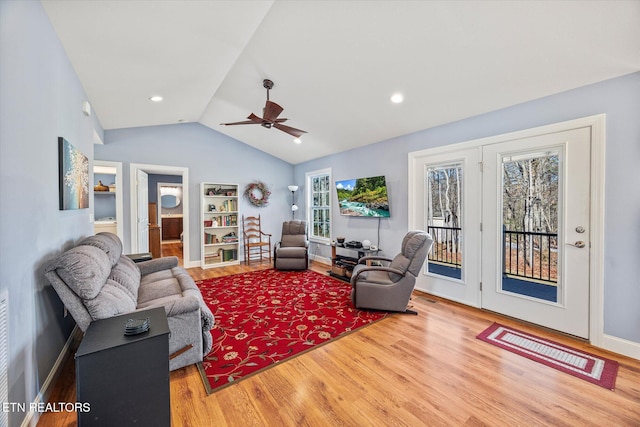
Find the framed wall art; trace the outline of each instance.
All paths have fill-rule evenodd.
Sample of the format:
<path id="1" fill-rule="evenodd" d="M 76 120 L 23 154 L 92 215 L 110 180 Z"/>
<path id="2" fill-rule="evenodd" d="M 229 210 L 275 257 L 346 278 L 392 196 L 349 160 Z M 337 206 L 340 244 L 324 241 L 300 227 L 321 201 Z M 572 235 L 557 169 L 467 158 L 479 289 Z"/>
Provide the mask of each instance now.
<path id="1" fill-rule="evenodd" d="M 89 162 L 87 157 L 64 138 L 59 136 L 58 141 L 59 163 L 59 210 L 85 209 L 89 207 Z"/>

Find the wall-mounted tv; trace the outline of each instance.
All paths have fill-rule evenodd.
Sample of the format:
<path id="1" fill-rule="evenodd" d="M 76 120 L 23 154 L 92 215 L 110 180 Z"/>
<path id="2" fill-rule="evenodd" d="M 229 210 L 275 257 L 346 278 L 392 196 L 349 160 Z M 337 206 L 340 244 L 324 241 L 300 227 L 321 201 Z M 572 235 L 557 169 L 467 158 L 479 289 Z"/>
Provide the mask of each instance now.
<path id="1" fill-rule="evenodd" d="M 371 177 L 337 181 L 336 185 L 340 214 L 347 216 L 379 218 L 386 218 L 390 217 L 387 189 L 385 176 Z"/>

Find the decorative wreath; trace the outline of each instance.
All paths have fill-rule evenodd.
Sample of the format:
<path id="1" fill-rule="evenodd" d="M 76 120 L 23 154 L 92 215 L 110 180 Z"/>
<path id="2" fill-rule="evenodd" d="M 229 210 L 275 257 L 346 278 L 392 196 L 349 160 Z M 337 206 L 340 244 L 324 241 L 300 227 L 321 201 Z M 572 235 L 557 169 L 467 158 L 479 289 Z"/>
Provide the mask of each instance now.
<path id="1" fill-rule="evenodd" d="M 266 184 L 260 181 L 256 181 L 247 185 L 245 188 L 244 195 L 248 200 L 251 203 L 255 206 L 260 207 L 265 207 L 268 203 L 268 199 L 271 193 L 271 192 Z"/>

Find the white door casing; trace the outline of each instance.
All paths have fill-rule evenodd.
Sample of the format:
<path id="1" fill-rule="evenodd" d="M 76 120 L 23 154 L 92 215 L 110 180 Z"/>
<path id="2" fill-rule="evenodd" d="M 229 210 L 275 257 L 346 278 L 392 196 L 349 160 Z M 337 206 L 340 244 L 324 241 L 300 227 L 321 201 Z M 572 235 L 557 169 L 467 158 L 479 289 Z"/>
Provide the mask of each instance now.
<path id="1" fill-rule="evenodd" d="M 138 169 L 148 174 L 161 174 L 181 176 L 183 189 L 182 197 L 183 213 L 183 254 L 184 266 L 188 268 L 200 266 L 199 261 L 194 262 L 190 261 L 190 234 L 189 207 L 190 203 L 189 190 L 189 169 L 185 167 L 160 165 L 131 163 L 129 175 L 129 204 L 130 218 L 129 239 L 124 241 L 123 244 L 126 250 L 132 253 L 141 252 L 137 250 L 138 239 L 137 234 L 137 223 L 138 199 L 136 181 Z M 148 217 L 148 204 L 145 209 Z"/>
<path id="2" fill-rule="evenodd" d="M 136 180 L 137 192 L 137 248 L 136 253 L 145 253 L 149 251 L 149 229 L 148 206 L 148 174 L 141 170 L 137 170 Z"/>
<path id="3" fill-rule="evenodd" d="M 561 266 L 560 276 L 569 280 L 567 289 L 561 289 L 561 295 L 555 309 L 565 311 L 558 306 L 581 304 L 587 315 L 579 331 L 569 332 L 589 339 L 592 344 L 606 348 L 616 349 L 604 333 L 603 328 L 604 246 L 604 222 L 605 114 L 583 118 L 471 141 L 409 153 L 408 158 L 408 229 L 418 229 L 424 227 L 424 164 L 438 156 L 450 153 L 455 159 L 455 154 L 467 149 L 485 147 L 497 144 L 583 128 L 582 133 L 590 138 L 580 148 L 581 154 L 588 157 L 568 165 L 563 173 L 573 175 L 572 166 L 582 162 L 581 170 L 587 174 L 583 181 L 589 184 L 585 192 L 572 192 L 562 201 L 566 204 L 571 204 L 562 224 L 568 231 L 562 235 L 560 244 L 565 254 L 570 257 Z M 586 277 L 582 271 L 583 282 L 588 282 L 588 286 L 581 296 L 582 304 L 571 295 L 571 280 L 579 278 L 571 267 L 572 263 L 581 263 L 580 258 L 586 258 L 588 267 Z M 587 207 L 588 216 L 584 219 L 575 222 L 584 222 L 585 233 L 576 233 L 574 224 L 570 224 L 573 218 L 574 194 L 581 200 L 579 204 Z M 436 294 L 433 290 L 437 290 L 438 285 L 429 283 L 434 280 L 428 273 L 423 272 L 416 285 L 417 289 Z M 488 285 L 484 278 L 483 290 L 480 294 L 480 306 L 485 307 L 485 296 Z M 521 318 L 528 316 L 527 309 L 522 309 L 509 315 Z M 479 289 L 481 276 L 486 276 L 484 269 L 488 268 L 483 261 L 477 279 Z M 492 256 L 494 273 L 499 270 L 499 257 Z M 471 272 L 467 267 L 465 282 L 472 287 L 474 279 L 469 278 Z M 567 245 L 574 244 L 580 240 L 585 241 L 585 249 Z M 485 208 L 492 204 L 483 195 L 481 203 Z M 573 157 L 575 151 L 570 145 L 566 154 Z M 487 233 L 486 218 L 483 218 L 483 235 Z M 536 302 L 536 304 L 553 306 L 553 303 Z M 500 305 L 508 306 L 511 302 L 501 301 Z M 465 303 L 454 295 L 449 298 Z M 465 211 L 467 215 L 471 214 L 468 204 Z M 478 250 L 478 257 L 484 254 L 484 250 Z M 494 277 L 490 282 L 495 284 L 498 279 Z M 484 163 L 481 167 L 486 171 L 488 166 Z M 535 323 L 544 324 L 536 320 L 528 320 Z M 464 236 L 469 239 L 469 231 Z M 519 296 L 515 297 L 519 299 L 526 299 Z M 446 298 L 445 294 L 437 294 Z"/>

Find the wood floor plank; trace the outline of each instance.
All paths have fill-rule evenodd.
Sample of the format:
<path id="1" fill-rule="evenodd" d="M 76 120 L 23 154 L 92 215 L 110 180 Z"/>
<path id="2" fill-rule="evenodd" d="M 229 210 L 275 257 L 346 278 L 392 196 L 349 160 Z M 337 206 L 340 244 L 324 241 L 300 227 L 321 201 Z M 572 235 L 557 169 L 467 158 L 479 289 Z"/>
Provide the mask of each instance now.
<path id="1" fill-rule="evenodd" d="M 508 318 L 416 292 L 411 302 L 418 316 L 396 314 L 211 394 L 207 395 L 197 368 L 190 366 L 171 373 L 172 426 L 383 426 L 549 426 L 636 426 L 640 425 L 640 361 L 597 349 L 582 341 Z M 477 334 L 495 321 L 598 355 L 618 360 L 620 365 L 615 391 L 610 391 L 476 339 Z M 73 358 L 70 359 L 55 385 L 50 402 L 74 402 L 75 396 Z M 197 268 L 188 270 L 195 280 L 269 268 L 271 264 L 264 263 L 205 270 Z M 76 426 L 75 413 L 44 413 L 38 426 Z M 326 273 L 328 265 L 312 264 L 314 271 Z"/>

